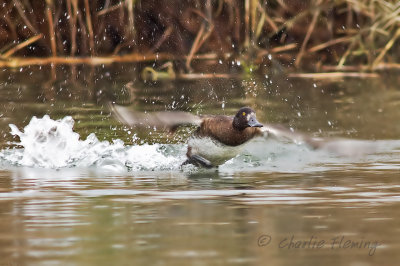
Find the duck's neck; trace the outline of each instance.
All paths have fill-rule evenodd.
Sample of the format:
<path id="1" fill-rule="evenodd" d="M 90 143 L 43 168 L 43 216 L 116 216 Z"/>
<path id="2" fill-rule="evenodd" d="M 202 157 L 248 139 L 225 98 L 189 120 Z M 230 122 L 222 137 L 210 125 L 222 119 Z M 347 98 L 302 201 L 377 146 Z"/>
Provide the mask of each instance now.
<path id="1" fill-rule="evenodd" d="M 245 127 L 239 123 L 240 122 L 236 120 L 238 119 L 234 119 L 232 125 L 234 129 L 238 131 L 242 131 L 246 129 L 246 127 Z"/>

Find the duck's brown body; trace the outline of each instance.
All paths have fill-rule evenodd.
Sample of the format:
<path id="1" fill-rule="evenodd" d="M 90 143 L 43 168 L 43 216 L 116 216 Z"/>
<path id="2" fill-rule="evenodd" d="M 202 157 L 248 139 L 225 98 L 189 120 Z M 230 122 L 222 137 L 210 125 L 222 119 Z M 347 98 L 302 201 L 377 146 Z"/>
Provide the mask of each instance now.
<path id="1" fill-rule="evenodd" d="M 219 115 L 217 116 L 211 116 L 204 118 L 202 122 L 194 134 L 196 138 L 207 137 L 214 139 L 219 142 L 225 145 L 230 146 L 237 146 L 242 144 L 257 136 L 262 136 L 262 131 L 257 127 L 248 127 L 242 130 L 235 129 L 233 126 L 233 117 Z"/>

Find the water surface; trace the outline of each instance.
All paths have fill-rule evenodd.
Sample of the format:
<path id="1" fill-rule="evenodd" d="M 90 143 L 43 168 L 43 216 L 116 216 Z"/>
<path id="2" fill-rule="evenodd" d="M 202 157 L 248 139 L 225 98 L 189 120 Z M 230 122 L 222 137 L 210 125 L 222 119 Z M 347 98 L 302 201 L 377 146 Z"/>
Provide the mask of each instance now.
<path id="1" fill-rule="evenodd" d="M 400 196 L 400 162 L 399 119 L 400 93 L 392 76 L 379 80 L 346 80 L 339 82 L 323 82 L 288 79 L 284 76 L 264 76 L 246 80 L 224 79 L 146 84 L 132 79 L 136 67 L 127 65 L 108 69 L 80 70 L 76 76 L 71 75 L 69 69 L 60 69 L 56 80 L 50 80 L 45 69 L 25 68 L 14 72 L 2 71 L 0 75 L 0 168 L 0 265 L 111 265 L 214 265 L 223 264 L 246 265 L 268 264 L 275 265 L 392 265 L 398 261 Z M 200 114 L 217 113 L 233 114 L 238 107 L 249 105 L 256 109 L 259 120 L 275 123 L 318 137 L 347 138 L 357 147 L 374 146 L 373 151 L 346 156 L 326 150 L 314 151 L 305 146 L 271 139 L 258 139 L 246 146 L 242 154 L 215 170 L 181 169 L 180 164 L 185 158 L 185 140 L 193 129 L 182 129 L 174 136 L 151 129 L 130 129 L 121 125 L 111 117 L 106 105 L 109 99 L 120 103 L 132 103 L 140 111 L 182 110 Z"/>

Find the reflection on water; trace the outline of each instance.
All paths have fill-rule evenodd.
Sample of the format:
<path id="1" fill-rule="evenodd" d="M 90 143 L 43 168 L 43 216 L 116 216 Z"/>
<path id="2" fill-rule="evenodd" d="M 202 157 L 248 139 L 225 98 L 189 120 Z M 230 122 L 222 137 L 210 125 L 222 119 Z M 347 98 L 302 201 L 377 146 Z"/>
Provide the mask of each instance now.
<path id="1" fill-rule="evenodd" d="M 263 173 L 248 175 L 220 175 L 213 173 L 199 173 L 190 176 L 180 172 L 158 172 L 119 176 L 112 175 L 106 176 L 99 171 L 71 169 L 62 171 L 19 168 L 11 172 L 2 172 L 1 227 L 0 231 L 2 260 L 23 264 L 29 262 L 48 263 L 109 264 L 154 264 L 165 262 L 171 264 L 186 265 L 188 260 L 202 264 L 260 264 L 267 260 L 273 264 L 307 264 L 317 261 L 325 261 L 330 265 L 346 262 L 365 265 L 390 264 L 398 257 L 395 251 L 398 247 L 398 224 L 396 215 L 399 204 L 399 185 L 395 186 L 397 171 L 370 172 L 366 171 L 332 171 L 307 174 L 275 174 Z M 322 249 L 280 247 L 280 242 L 293 236 L 296 241 L 307 241 L 312 237 L 328 242 Z M 380 244 L 371 257 L 369 248 L 345 248 L 337 243 L 331 250 L 331 242 L 337 237 L 353 241 L 376 241 Z M 258 239 L 263 235 L 269 235 L 272 239 L 268 246 L 259 246 Z"/>
<path id="2" fill-rule="evenodd" d="M 1 133 L 0 172 L 0 265 L 50 265 L 54 264 L 139 265 L 169 264 L 174 265 L 258 264 L 285 265 L 394 265 L 398 260 L 399 237 L 398 214 L 400 210 L 399 158 L 400 140 L 399 112 L 400 94 L 390 82 L 352 80 L 340 83 L 323 84 L 296 80 L 261 78 L 255 81 L 213 80 L 153 84 L 146 86 L 138 82 L 125 86 L 130 80 L 130 72 L 115 68 L 96 75 L 100 79 L 90 84 L 76 81 L 46 83 L 45 77 L 28 75 L 31 71 L 0 74 L 0 129 Z M 179 169 L 185 157 L 185 138 L 191 132 L 182 130 L 175 136 L 149 130 L 139 131 L 123 127 L 111 118 L 103 102 L 108 99 L 135 103 L 136 109 L 150 111 L 172 109 L 186 110 L 196 113 L 231 113 L 241 105 L 250 105 L 256 109 L 260 120 L 278 123 L 317 136 L 345 137 L 359 140 L 352 142 L 362 146 L 374 146 L 373 152 L 351 156 L 342 156 L 329 150 L 313 151 L 302 145 L 261 139 L 248 144 L 242 154 L 215 170 Z"/>

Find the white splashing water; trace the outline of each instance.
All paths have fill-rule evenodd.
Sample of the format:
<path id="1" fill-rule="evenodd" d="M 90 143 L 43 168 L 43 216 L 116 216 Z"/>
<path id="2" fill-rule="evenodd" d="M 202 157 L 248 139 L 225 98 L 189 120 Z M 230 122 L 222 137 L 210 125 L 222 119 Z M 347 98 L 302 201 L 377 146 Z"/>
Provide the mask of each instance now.
<path id="1" fill-rule="evenodd" d="M 69 116 L 59 120 L 52 120 L 47 114 L 42 118 L 33 117 L 28 125 L 21 132 L 15 125 L 11 124 L 11 134 L 19 137 L 20 141 L 16 144 L 23 147 L 0 151 L 0 159 L 5 163 L 20 166 L 48 168 L 83 167 L 89 167 L 93 166 L 111 170 L 127 169 L 138 170 L 155 170 L 178 169 L 185 157 L 183 148 L 176 145 L 164 145 L 158 144 L 150 145 L 146 144 L 138 146 L 125 146 L 122 140 L 115 140 L 111 143 L 107 141 L 99 141 L 93 132 L 85 140 L 81 140 L 79 134 L 73 131 L 74 120 Z"/>
<path id="2" fill-rule="evenodd" d="M 120 139 L 112 142 L 98 140 L 95 134 L 91 133 L 85 140 L 81 140 L 79 134 L 73 131 L 74 120 L 69 116 L 59 120 L 53 120 L 46 115 L 42 118 L 33 117 L 28 125 L 21 132 L 16 126 L 11 124 L 11 134 L 19 137 L 20 141 L 16 143 L 20 148 L 7 149 L 0 151 L 0 165 L 5 168 L 9 166 L 19 166 L 55 169 L 76 167 L 80 168 L 95 167 L 96 169 L 117 172 L 128 171 L 150 171 L 179 170 L 181 165 L 185 161 L 186 145 L 152 144 L 126 146 Z M 371 169 L 380 168 L 390 169 L 399 167 L 400 140 L 384 140 L 375 142 L 367 141 L 332 141 L 316 152 L 302 145 L 281 142 L 273 140 L 260 139 L 247 144 L 242 154 L 230 160 L 218 168 L 220 173 L 246 172 L 250 171 L 265 172 L 307 172 L 333 170 L 338 167 L 359 167 L 361 162 L 366 167 Z M 372 147 L 376 150 L 371 154 L 356 154 L 352 152 Z M 346 154 L 348 156 L 342 156 L 338 150 Z"/>

